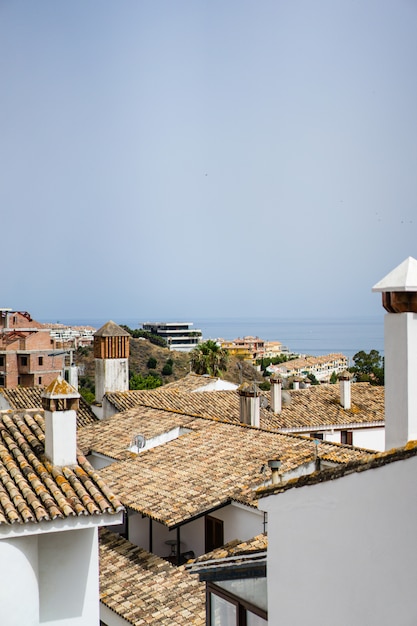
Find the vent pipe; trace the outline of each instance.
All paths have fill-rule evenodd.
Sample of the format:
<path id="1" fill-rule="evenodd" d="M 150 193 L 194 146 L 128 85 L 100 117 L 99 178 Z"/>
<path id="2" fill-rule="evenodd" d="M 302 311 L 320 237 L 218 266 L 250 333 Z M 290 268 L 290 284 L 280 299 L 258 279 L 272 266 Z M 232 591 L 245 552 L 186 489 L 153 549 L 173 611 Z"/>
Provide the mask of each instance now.
<path id="1" fill-rule="evenodd" d="M 280 476 L 279 471 L 281 467 L 281 461 L 277 459 L 273 459 L 275 460 L 270 460 L 268 461 L 268 465 L 271 470 L 271 474 L 272 484 L 274 485 L 279 484 L 280 480 Z"/>
<path id="2" fill-rule="evenodd" d="M 257 427 L 260 427 L 260 393 L 259 389 L 255 383 L 243 383 L 237 390 L 240 397 L 240 423 L 246 424 Z"/>
<path id="3" fill-rule="evenodd" d="M 271 389 L 271 407 L 274 414 L 280 414 L 282 411 L 282 378 L 275 375 L 270 377 Z"/>
<path id="4" fill-rule="evenodd" d="M 338 378 L 340 382 L 340 403 L 343 409 L 347 410 L 351 409 L 351 381 L 352 375 L 348 371 L 344 371 L 339 374 Z"/>

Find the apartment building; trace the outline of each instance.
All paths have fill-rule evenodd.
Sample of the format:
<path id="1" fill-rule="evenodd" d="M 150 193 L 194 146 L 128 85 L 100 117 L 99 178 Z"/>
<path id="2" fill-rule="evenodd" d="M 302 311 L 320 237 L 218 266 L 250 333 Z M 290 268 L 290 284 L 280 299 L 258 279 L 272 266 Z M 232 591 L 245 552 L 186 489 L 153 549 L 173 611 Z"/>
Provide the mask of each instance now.
<path id="1" fill-rule="evenodd" d="M 0 308 L 0 388 L 13 388 L 19 386 L 28 387 L 49 385 L 56 377 L 62 373 L 64 362 L 64 354 L 53 354 L 56 347 L 54 339 L 51 337 L 49 328 L 34 320 L 28 312 L 15 311 L 9 308 Z"/>

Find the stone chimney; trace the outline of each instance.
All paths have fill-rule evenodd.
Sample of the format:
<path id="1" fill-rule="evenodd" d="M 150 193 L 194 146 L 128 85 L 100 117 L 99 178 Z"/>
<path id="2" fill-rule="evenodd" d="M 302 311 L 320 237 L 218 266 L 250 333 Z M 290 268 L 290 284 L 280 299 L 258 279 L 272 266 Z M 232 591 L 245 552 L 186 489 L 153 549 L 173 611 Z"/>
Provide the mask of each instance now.
<path id="1" fill-rule="evenodd" d="M 373 291 L 382 293 L 382 304 L 387 312 L 384 319 L 385 384 L 385 449 L 404 446 L 409 440 L 417 440 L 417 260 L 409 256 L 404 262 L 399 265 L 373 287 Z"/>
<path id="2" fill-rule="evenodd" d="M 52 463 L 59 466 L 72 465 L 76 464 L 77 460 L 77 442 L 76 438 L 77 422 L 77 412 L 79 405 L 80 394 L 59 375 L 46 389 L 41 396 L 45 419 L 45 453 Z"/>
<path id="3" fill-rule="evenodd" d="M 243 383 L 237 390 L 240 397 L 240 423 L 246 424 L 257 427 L 260 427 L 260 393 L 259 389 L 255 383 Z"/>
<path id="4" fill-rule="evenodd" d="M 282 379 L 278 376 L 274 375 L 270 377 L 271 391 L 270 399 L 271 401 L 271 407 L 274 414 L 280 414 L 282 411 Z"/>
<path id="5" fill-rule="evenodd" d="M 129 333 L 123 329 L 111 320 L 94 333 L 95 380 L 95 399 L 97 403 L 101 403 L 106 392 L 125 391 L 129 389 L 128 361 L 129 353 Z"/>
<path id="6" fill-rule="evenodd" d="M 344 371 L 339 374 L 338 378 L 340 382 L 340 403 L 342 407 L 347 410 L 351 408 L 351 381 L 352 375 L 349 371 Z"/>

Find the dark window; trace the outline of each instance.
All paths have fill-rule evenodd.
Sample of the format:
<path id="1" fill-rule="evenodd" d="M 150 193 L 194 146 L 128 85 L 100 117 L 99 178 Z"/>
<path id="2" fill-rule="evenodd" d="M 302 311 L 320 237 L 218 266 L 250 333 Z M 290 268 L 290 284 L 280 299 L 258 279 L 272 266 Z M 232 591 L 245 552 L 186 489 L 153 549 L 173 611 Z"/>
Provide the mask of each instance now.
<path id="1" fill-rule="evenodd" d="M 43 357 L 41 356 L 39 357 L 38 358 L 38 363 L 41 367 L 43 364 Z"/>
<path id="2" fill-rule="evenodd" d="M 263 610 L 235 595 L 217 587 L 211 583 L 207 583 L 207 590 L 208 612 L 208 626 L 263 626 L 267 624 L 267 613 Z"/>
<path id="3" fill-rule="evenodd" d="M 222 520 L 215 518 L 211 516 L 205 516 L 205 552 L 209 552 L 223 545 L 224 543 L 224 529 L 223 531 L 224 524 Z"/>
<path id="4" fill-rule="evenodd" d="M 4 387 L 5 385 L 5 378 L 4 376 L 0 376 L 0 387 Z"/>
<path id="5" fill-rule="evenodd" d="M 310 433 L 310 437 L 314 439 L 321 440 L 323 440 L 324 436 L 323 433 L 316 433 L 312 432 L 314 433 Z"/>
<path id="6" fill-rule="evenodd" d="M 351 431 L 341 431 L 341 442 L 342 444 L 353 445 L 353 432 Z"/>
<path id="7" fill-rule="evenodd" d="M 23 366 L 27 366 L 28 364 L 28 357 L 24 356 L 22 356 L 21 359 L 21 365 Z"/>
<path id="8" fill-rule="evenodd" d="M 3 367 L 4 365 L 4 356 L 0 356 L 0 367 Z"/>
<path id="9" fill-rule="evenodd" d="M 38 377 L 38 384 L 41 385 L 42 383 L 42 377 Z"/>

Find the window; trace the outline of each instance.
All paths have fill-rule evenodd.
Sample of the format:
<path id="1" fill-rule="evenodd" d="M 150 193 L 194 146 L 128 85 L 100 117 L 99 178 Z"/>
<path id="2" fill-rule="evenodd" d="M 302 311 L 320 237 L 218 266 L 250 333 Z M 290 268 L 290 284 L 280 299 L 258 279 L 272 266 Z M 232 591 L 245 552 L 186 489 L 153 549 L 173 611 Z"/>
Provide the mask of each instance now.
<path id="1" fill-rule="evenodd" d="M 42 377 L 38 377 L 38 384 L 41 385 L 42 385 Z"/>
<path id="2" fill-rule="evenodd" d="M 341 442 L 342 444 L 353 445 L 353 432 L 351 431 L 341 431 Z"/>
<path id="3" fill-rule="evenodd" d="M 38 363 L 41 367 L 43 364 L 43 357 L 41 356 L 39 357 L 38 358 Z"/>
<path id="4" fill-rule="evenodd" d="M 28 364 L 28 357 L 26 356 L 22 356 L 21 359 L 21 365 L 23 366 L 27 366 Z"/>
<path id="5" fill-rule="evenodd" d="M 265 626 L 268 624 L 266 611 L 239 597 L 229 593 L 219 588 L 213 583 L 207 583 L 207 590 L 208 612 L 209 619 L 208 626 Z"/>
<path id="6" fill-rule="evenodd" d="M 321 440 L 325 439 L 323 433 L 315 432 L 312 433 L 310 433 L 310 437 L 314 439 Z"/>
<path id="7" fill-rule="evenodd" d="M 0 367 L 4 367 L 4 356 L 0 356 Z"/>
<path id="8" fill-rule="evenodd" d="M 209 552 L 223 545 L 224 543 L 224 524 L 222 520 L 215 518 L 211 516 L 205 516 L 205 552 Z"/>
<path id="9" fill-rule="evenodd" d="M 5 378 L 4 376 L 0 376 L 0 387 L 4 387 L 5 385 Z"/>

